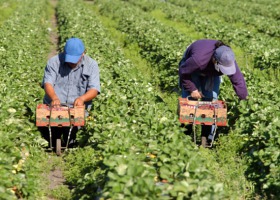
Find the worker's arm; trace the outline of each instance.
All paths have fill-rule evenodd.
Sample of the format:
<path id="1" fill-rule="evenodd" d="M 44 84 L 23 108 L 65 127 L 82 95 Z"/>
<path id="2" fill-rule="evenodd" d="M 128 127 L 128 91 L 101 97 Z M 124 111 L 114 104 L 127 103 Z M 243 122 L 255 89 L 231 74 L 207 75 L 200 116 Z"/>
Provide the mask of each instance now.
<path id="1" fill-rule="evenodd" d="M 45 82 L 44 87 L 45 92 L 52 101 L 51 104 L 53 106 L 59 106 L 61 104 L 59 99 L 55 92 L 53 87 L 52 84 L 48 83 L 46 83 Z"/>
<path id="2" fill-rule="evenodd" d="M 88 76 L 87 81 L 88 82 L 84 81 L 87 85 L 84 85 L 84 88 L 86 88 L 86 92 L 82 95 L 75 99 L 74 104 L 74 106 L 77 106 L 84 105 L 84 103 L 88 102 L 95 98 L 100 92 L 100 85 L 99 70 L 98 65 L 96 61 L 92 61 L 87 67 L 87 65 L 85 66 L 84 67 L 83 75 Z"/>
<path id="3" fill-rule="evenodd" d="M 194 60 L 193 57 L 190 57 L 187 59 L 182 63 L 181 64 L 179 68 L 180 84 L 181 87 L 185 87 L 183 88 L 190 94 L 192 98 L 199 99 L 203 97 L 202 93 L 196 88 L 196 86 L 192 80 L 191 74 L 200 69 L 199 68 L 199 67 Z"/>
<path id="4" fill-rule="evenodd" d="M 247 99 L 248 95 L 248 92 L 245 79 L 241 71 L 236 62 L 235 61 L 236 69 L 236 73 L 232 75 L 228 76 L 231 82 L 236 93 L 240 100 L 244 100 Z"/>
<path id="5" fill-rule="evenodd" d="M 91 89 L 89 90 L 83 95 L 75 99 L 74 106 L 79 106 L 84 105 L 84 103 L 89 101 L 95 98 L 98 94 L 98 90 L 94 89 Z"/>

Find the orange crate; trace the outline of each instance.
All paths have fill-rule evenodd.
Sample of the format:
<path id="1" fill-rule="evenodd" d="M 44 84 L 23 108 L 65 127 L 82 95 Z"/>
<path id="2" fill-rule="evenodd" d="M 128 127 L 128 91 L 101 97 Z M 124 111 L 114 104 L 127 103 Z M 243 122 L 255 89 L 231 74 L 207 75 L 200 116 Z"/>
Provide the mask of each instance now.
<path id="1" fill-rule="evenodd" d="M 36 110 L 36 126 L 40 127 L 49 126 L 49 125 L 53 127 L 55 126 L 62 127 L 70 127 L 70 125 L 75 126 L 84 126 L 85 124 L 85 106 L 80 106 L 70 107 L 66 106 L 54 107 L 50 107 L 49 105 L 43 104 L 38 104 Z"/>
<path id="2" fill-rule="evenodd" d="M 225 102 L 220 100 L 212 101 L 200 101 L 190 100 L 187 98 L 181 98 L 180 96 L 179 101 L 179 119 L 180 123 L 191 124 L 212 125 L 216 123 L 217 126 L 227 126 L 227 107 Z"/>

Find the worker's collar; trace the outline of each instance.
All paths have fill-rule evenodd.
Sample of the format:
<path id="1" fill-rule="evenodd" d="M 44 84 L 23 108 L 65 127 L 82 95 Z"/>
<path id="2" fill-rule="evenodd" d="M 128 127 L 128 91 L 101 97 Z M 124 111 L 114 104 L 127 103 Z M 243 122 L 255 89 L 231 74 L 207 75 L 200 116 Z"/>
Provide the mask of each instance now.
<path id="1" fill-rule="evenodd" d="M 75 64 L 68 63 L 64 63 L 68 66 L 66 67 L 72 68 L 70 69 L 75 71 L 81 67 L 85 66 L 84 65 L 84 55 L 76 66 L 74 66 Z"/>
<path id="2" fill-rule="evenodd" d="M 72 71 L 72 69 L 75 70 L 79 68 L 84 66 L 85 59 L 84 55 L 78 64 L 75 68 L 71 68 L 65 61 L 65 54 L 63 53 L 61 53 L 58 55 L 60 63 L 62 66 L 66 66 L 70 68 Z"/>

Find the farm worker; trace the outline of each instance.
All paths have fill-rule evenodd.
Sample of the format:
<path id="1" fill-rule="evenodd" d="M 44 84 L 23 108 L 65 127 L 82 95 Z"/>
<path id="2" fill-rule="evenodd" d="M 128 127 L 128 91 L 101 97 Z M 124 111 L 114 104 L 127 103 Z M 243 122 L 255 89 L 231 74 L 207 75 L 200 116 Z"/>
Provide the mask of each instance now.
<path id="1" fill-rule="evenodd" d="M 189 97 L 194 99 L 211 100 L 217 100 L 218 98 L 221 79 L 221 75 L 227 75 L 232 83 L 236 95 L 242 100 L 246 99 L 248 95 L 245 79 L 236 62 L 234 54 L 231 48 L 220 41 L 207 39 L 201 39 L 203 40 L 198 40 L 189 45 L 184 53 L 179 65 L 179 84 L 182 91 L 182 97 L 184 98 Z M 202 127 L 202 132 L 201 145 L 205 147 L 208 145 L 208 141 L 213 139 L 214 126 L 206 126 L 206 125 Z M 187 134 L 191 134 L 191 125 L 187 125 Z"/>
<path id="2" fill-rule="evenodd" d="M 85 54 L 85 48 L 83 43 L 81 39 L 77 38 L 69 38 L 66 42 L 63 52 L 49 59 L 45 68 L 43 80 L 42 85 L 45 91 L 45 95 L 43 101 L 44 104 L 48 104 L 54 106 L 60 106 L 61 103 L 72 104 L 75 106 L 85 105 L 87 111 L 91 108 L 92 100 L 97 97 L 100 92 L 100 85 L 99 70 L 97 62 L 89 56 Z M 75 138 L 75 134 L 71 134 L 74 136 L 74 140 Z"/>

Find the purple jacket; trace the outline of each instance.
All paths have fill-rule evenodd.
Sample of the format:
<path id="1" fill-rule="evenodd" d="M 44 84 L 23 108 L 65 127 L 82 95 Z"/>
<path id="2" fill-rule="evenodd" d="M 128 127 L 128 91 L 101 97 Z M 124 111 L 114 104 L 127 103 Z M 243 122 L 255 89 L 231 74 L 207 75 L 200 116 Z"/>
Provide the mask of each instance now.
<path id="1" fill-rule="evenodd" d="M 183 85 L 185 89 L 189 92 L 191 92 L 197 89 L 195 85 L 191 79 L 191 74 L 195 72 L 199 72 L 200 73 L 207 76 L 219 76 L 224 75 L 216 70 L 212 61 L 212 57 L 214 53 L 215 49 L 215 44 L 218 40 L 209 40 L 205 39 L 203 40 L 198 40 L 191 44 L 187 49 L 182 60 L 179 65 L 179 69 L 180 85 Z M 248 95 L 246 84 L 244 77 L 239 68 L 236 62 L 235 63 L 236 69 L 236 73 L 228 76 L 238 97 L 245 100 Z"/>

